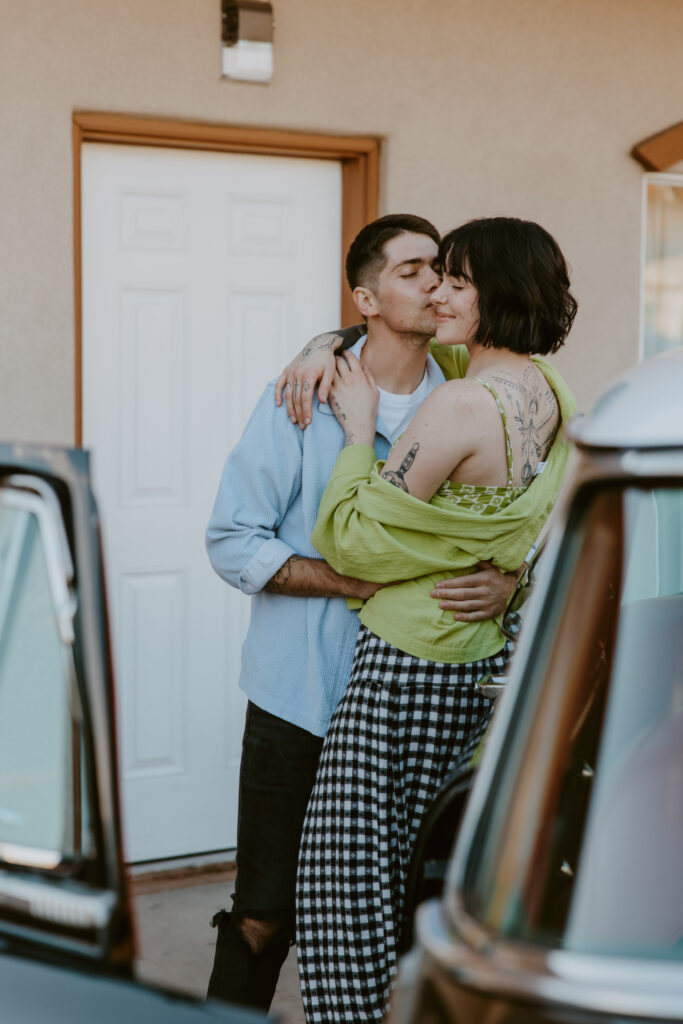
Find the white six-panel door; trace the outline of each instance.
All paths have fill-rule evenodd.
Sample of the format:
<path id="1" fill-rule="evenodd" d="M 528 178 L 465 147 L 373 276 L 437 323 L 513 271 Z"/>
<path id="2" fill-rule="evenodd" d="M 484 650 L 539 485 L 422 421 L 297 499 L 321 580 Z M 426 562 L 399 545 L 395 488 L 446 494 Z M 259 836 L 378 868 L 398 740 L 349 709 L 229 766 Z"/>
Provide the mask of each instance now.
<path id="1" fill-rule="evenodd" d="M 237 685 L 241 645 L 249 615 L 249 600 L 220 580 L 210 567 L 204 549 L 204 535 L 224 458 L 238 437 L 262 389 L 308 337 L 340 322 L 341 168 L 335 162 L 90 143 L 83 148 L 82 180 L 83 266 L 83 440 L 93 454 L 94 480 L 103 517 L 118 693 L 118 719 L 127 860 L 138 861 L 230 847 L 235 844 L 237 787 L 244 699 Z"/>

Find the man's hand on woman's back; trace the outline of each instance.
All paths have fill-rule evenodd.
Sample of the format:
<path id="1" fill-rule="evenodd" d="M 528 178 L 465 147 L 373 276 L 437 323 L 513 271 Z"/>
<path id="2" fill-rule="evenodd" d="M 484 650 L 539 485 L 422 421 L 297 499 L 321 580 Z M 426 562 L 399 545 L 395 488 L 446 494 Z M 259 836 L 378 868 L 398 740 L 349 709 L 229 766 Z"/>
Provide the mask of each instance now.
<path id="1" fill-rule="evenodd" d="M 504 611 L 516 585 L 519 574 L 523 567 L 510 573 L 504 573 L 497 569 L 489 562 L 482 561 L 477 564 L 477 571 L 469 575 L 440 581 L 431 592 L 431 596 L 439 601 L 439 608 L 446 610 L 452 610 L 456 621 L 468 622 L 485 621 L 501 615 Z"/>

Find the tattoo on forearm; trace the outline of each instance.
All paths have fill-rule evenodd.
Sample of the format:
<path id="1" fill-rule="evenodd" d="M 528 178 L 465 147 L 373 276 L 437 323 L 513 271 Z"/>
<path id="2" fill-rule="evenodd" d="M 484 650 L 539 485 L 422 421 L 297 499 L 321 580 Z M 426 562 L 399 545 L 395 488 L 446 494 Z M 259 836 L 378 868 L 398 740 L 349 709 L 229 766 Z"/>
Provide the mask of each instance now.
<path id="1" fill-rule="evenodd" d="M 281 594 L 286 593 L 289 584 L 291 580 L 292 571 L 292 567 L 295 562 L 302 561 L 304 556 L 292 555 L 281 567 L 268 582 L 263 589 L 270 593 Z"/>
<path id="2" fill-rule="evenodd" d="M 397 471 L 383 469 L 381 476 L 393 485 L 409 494 L 410 492 L 404 477 L 414 462 L 420 447 L 419 443 L 416 442 L 411 448 L 404 458 Z"/>
<path id="3" fill-rule="evenodd" d="M 328 333 L 316 337 L 305 346 L 301 353 L 301 359 L 307 359 L 315 353 L 326 350 L 333 350 L 338 342 L 342 340 L 341 336 L 336 334 Z"/>

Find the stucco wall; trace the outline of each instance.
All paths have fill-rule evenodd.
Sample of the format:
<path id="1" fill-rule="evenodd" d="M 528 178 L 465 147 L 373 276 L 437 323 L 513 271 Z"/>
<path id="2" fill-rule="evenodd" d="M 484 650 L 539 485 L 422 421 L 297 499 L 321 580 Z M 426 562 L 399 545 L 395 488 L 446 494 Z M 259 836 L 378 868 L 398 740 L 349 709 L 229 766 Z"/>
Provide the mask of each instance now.
<path id="1" fill-rule="evenodd" d="M 148 114 L 240 124 L 377 135 L 384 137 L 380 210 L 409 209 L 431 218 L 443 231 L 472 216 L 506 213 L 538 219 L 556 235 L 570 262 L 581 311 L 567 349 L 557 359 L 585 405 L 610 376 L 637 358 L 639 263 L 642 171 L 628 155 L 632 143 L 681 119 L 683 7 L 678 0 L 348 0 L 276 0 L 275 77 L 270 87 L 227 82 L 220 79 L 220 6 L 218 0 L 35 0 L 5 0 L 0 38 L 0 182 L 0 280 L 0 436 L 73 441 L 73 323 L 71 113 L 75 109 Z"/>

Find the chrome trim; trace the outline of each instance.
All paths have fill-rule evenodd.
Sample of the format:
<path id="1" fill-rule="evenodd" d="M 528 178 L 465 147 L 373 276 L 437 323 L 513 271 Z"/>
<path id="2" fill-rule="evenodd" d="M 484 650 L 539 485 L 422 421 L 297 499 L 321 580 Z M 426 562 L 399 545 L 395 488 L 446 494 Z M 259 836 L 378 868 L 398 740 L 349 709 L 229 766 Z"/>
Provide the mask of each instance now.
<path id="1" fill-rule="evenodd" d="M 10 864 L 45 870 L 51 870 L 56 868 L 62 863 L 63 857 L 61 851 L 31 847 L 0 841 L 0 861 Z"/>
<path id="2" fill-rule="evenodd" d="M 492 699 L 498 697 L 506 689 L 508 682 L 508 676 L 490 676 L 490 682 L 476 684 L 477 688 L 480 693 L 486 697 Z"/>
<path id="3" fill-rule="evenodd" d="M 417 909 L 416 930 L 418 943 L 441 969 L 451 975 L 457 983 L 476 990 L 492 998 L 506 997 L 594 1012 L 681 1022 L 683 1014 L 683 972 L 680 961 L 665 962 L 551 950 L 503 940 L 473 921 L 461 907 L 450 931 L 446 924 L 441 903 L 437 900 L 430 900 Z M 466 934 L 480 938 L 476 944 L 469 944 Z"/>
<path id="4" fill-rule="evenodd" d="M 108 925 L 116 900 L 115 894 L 111 892 L 79 892 L 55 887 L 53 883 L 18 877 L 0 869 L 0 908 L 5 907 L 24 913 L 31 919 L 50 922 L 67 927 L 82 930 L 102 930 Z"/>
<path id="5" fill-rule="evenodd" d="M 629 450 L 624 453 L 621 458 L 622 469 L 627 476 L 670 477 L 683 476 L 683 439 L 679 449 L 646 451 Z"/>

